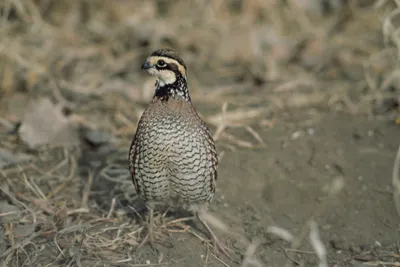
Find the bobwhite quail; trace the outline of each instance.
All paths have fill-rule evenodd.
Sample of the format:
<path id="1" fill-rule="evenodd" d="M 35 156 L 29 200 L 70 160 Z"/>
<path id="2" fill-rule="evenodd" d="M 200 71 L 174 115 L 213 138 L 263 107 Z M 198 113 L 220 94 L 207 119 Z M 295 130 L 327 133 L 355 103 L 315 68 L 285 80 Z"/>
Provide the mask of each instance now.
<path id="1" fill-rule="evenodd" d="M 160 204 L 172 206 L 178 206 L 194 213 L 213 238 L 215 245 L 225 253 L 223 248 L 218 241 L 205 221 L 202 217 L 214 195 L 216 186 L 218 159 L 214 141 L 209 130 L 204 121 L 200 118 L 192 104 L 188 89 L 186 65 L 180 56 L 174 51 L 167 49 L 161 49 L 152 53 L 141 67 L 157 77 L 155 93 L 151 102 L 141 117 L 129 151 L 129 167 L 137 193 L 146 204 L 149 211 L 149 221 L 148 236 L 151 247 L 154 243 L 153 230 L 153 209 Z"/>

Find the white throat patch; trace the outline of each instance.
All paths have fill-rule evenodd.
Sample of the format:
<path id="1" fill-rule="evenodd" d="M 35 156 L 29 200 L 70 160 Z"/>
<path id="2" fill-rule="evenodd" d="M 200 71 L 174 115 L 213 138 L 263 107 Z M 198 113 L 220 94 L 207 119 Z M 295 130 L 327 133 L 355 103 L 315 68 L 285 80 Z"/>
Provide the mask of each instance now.
<path id="1" fill-rule="evenodd" d="M 159 86 L 163 86 L 167 84 L 173 84 L 176 80 L 176 76 L 174 72 L 169 70 L 158 70 L 154 68 L 150 68 L 152 69 L 149 69 L 149 73 L 156 76 L 158 81 Z"/>

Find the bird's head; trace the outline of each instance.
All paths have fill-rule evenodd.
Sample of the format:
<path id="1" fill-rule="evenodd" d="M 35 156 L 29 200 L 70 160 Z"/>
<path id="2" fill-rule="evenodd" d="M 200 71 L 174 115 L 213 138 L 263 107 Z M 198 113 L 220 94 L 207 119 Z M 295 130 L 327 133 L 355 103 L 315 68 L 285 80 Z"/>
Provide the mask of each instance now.
<path id="1" fill-rule="evenodd" d="M 184 62 L 180 56 L 174 51 L 169 49 L 160 49 L 153 52 L 146 60 L 141 68 L 147 70 L 151 74 L 157 77 L 158 83 L 159 86 L 170 85 L 175 83 L 179 80 L 186 80 L 186 74 L 187 70 Z"/>

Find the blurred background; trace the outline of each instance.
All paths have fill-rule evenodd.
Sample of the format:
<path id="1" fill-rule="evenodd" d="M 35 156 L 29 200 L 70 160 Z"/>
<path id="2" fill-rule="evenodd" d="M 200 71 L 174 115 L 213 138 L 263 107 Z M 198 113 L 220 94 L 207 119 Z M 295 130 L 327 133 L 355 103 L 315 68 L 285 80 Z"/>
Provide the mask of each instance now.
<path id="1" fill-rule="evenodd" d="M 152 96 L 152 82 L 144 83 L 148 77 L 139 70 L 140 64 L 149 53 L 159 47 L 169 47 L 179 51 L 188 65 L 191 89 L 197 101 L 217 102 L 226 101 L 241 105 L 272 105 L 277 108 L 290 107 L 327 106 L 352 112 L 375 112 L 384 113 L 398 106 L 398 98 L 389 95 L 397 88 L 397 24 L 396 1 L 357 1 L 333 0 L 241 1 L 237 0 L 193 1 L 137 1 L 133 0 L 97 1 L 6 0 L 1 2 L 1 75 L 2 109 L 4 113 L 16 104 L 12 101 L 20 93 L 34 97 L 56 94 L 64 100 L 84 104 L 89 96 L 105 96 L 109 94 L 125 94 L 131 102 L 148 101 Z M 239 101 L 235 97 L 239 94 L 244 96 Z"/>
<path id="2" fill-rule="evenodd" d="M 288 244 L 271 238 L 269 225 L 280 225 L 294 234 L 302 234 L 308 218 L 319 218 L 323 243 L 328 247 L 331 262 L 350 264 L 360 254 L 376 253 L 365 261 L 382 260 L 382 249 L 388 255 L 397 255 L 393 233 L 399 233 L 397 214 L 392 195 L 391 177 L 393 161 L 399 141 L 400 70 L 399 65 L 400 2 L 394 0 L 113 0 L 1 0 L 0 5 L 0 175 L 0 260 L 11 266 L 109 266 L 118 261 L 123 266 L 157 262 L 172 266 L 220 266 L 217 260 L 207 260 L 199 240 L 190 239 L 190 246 L 175 242 L 176 249 L 164 250 L 162 260 L 147 249 L 131 252 L 141 241 L 140 217 L 132 217 L 132 210 L 127 207 L 137 200 L 127 169 L 126 156 L 140 116 L 154 94 L 154 78 L 139 69 L 146 57 L 157 48 L 171 48 L 180 53 L 188 67 L 188 77 L 192 101 L 212 130 L 217 143 L 221 165 L 218 193 L 213 210 L 231 226 L 250 240 L 260 237 L 262 241 L 258 251 L 244 257 L 256 257 L 272 266 L 282 266 L 286 261 L 298 265 L 320 261 L 312 252 L 303 254 L 295 251 L 278 253 L 279 248 Z M 327 205 L 325 196 L 339 185 L 345 184 L 345 198 Z M 242 256 L 247 244 L 233 248 Z M 290 242 L 289 238 L 274 228 L 274 233 Z M 56 233 L 59 239 L 55 248 L 53 239 Z M 385 260 L 392 262 L 400 260 L 394 256 Z M 33 243 L 49 250 L 40 250 Z M 313 250 L 310 244 L 303 249 Z M 173 260 L 184 257 L 180 263 Z"/>

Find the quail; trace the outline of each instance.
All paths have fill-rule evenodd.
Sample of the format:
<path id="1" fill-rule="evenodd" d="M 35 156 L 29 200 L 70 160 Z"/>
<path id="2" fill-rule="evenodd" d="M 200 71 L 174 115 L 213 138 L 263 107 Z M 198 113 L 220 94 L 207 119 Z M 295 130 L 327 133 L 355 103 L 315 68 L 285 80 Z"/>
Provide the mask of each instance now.
<path id="1" fill-rule="evenodd" d="M 129 152 L 129 167 L 134 185 L 139 196 L 145 203 L 149 212 L 148 239 L 152 247 L 154 243 L 153 228 L 153 210 L 159 205 L 177 206 L 194 213 L 210 234 L 216 246 L 224 250 L 206 222 L 202 217 L 214 195 L 216 187 L 218 159 L 214 141 L 210 131 L 205 122 L 200 118 L 193 105 L 188 91 L 187 68 L 183 60 L 175 51 L 168 49 L 160 49 L 153 52 L 141 67 L 152 75 L 156 76 L 155 92 L 151 102 L 141 116 Z"/>

